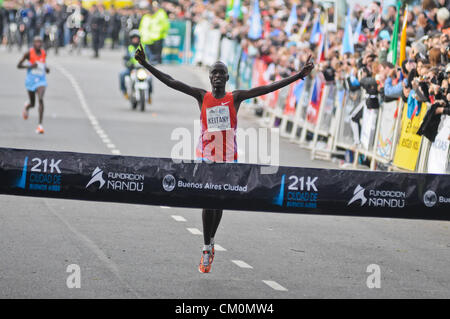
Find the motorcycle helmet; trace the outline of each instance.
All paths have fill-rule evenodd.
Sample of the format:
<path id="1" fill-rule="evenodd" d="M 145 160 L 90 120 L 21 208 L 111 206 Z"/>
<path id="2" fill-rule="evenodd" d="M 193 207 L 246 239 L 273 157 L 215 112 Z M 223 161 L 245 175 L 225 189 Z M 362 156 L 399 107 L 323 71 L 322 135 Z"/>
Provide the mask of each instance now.
<path id="1" fill-rule="evenodd" d="M 135 37 L 138 37 L 140 40 L 140 34 L 138 30 L 137 29 L 133 29 L 135 30 L 130 31 L 129 36 L 130 40 Z"/>

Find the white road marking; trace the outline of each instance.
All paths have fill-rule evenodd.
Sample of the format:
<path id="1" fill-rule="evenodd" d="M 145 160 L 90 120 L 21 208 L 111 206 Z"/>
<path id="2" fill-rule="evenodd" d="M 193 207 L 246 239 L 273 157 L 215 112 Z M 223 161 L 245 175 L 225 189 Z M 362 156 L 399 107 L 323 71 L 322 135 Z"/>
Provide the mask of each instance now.
<path id="1" fill-rule="evenodd" d="M 160 206 L 160 208 L 165 209 L 169 209 L 172 207 L 166 206 Z"/>
<path id="2" fill-rule="evenodd" d="M 242 268 L 253 269 L 253 267 L 245 262 L 240 260 L 231 260 L 233 263 Z"/>
<path id="3" fill-rule="evenodd" d="M 136 290 L 128 284 L 128 283 L 122 276 L 118 267 L 105 253 L 99 246 L 88 237 L 84 234 L 79 231 L 71 224 L 61 215 L 57 211 L 53 206 L 49 204 L 49 199 L 43 199 L 44 204 L 46 205 L 50 212 L 72 232 L 75 237 L 97 256 L 97 258 L 103 262 L 105 266 L 112 274 L 116 276 L 120 283 L 137 298 L 142 298 Z"/>
<path id="4" fill-rule="evenodd" d="M 60 71 L 69 81 L 74 89 L 77 96 L 80 102 L 82 108 L 90 122 L 93 128 L 98 135 L 102 140 L 103 143 L 110 149 L 112 154 L 117 155 L 121 154 L 120 150 L 115 146 L 101 127 L 98 121 L 88 104 L 84 94 L 78 82 L 72 74 L 66 69 L 58 63 L 53 63 L 54 67 Z"/>
<path id="5" fill-rule="evenodd" d="M 216 251 L 227 251 L 226 249 L 218 244 L 214 244 L 214 247 Z"/>
<path id="6" fill-rule="evenodd" d="M 186 229 L 194 235 L 202 235 L 202 232 L 196 228 L 188 228 Z"/>
<path id="7" fill-rule="evenodd" d="M 170 216 L 176 221 L 181 222 L 186 222 L 186 220 L 183 216 L 175 215 Z"/>
<path id="8" fill-rule="evenodd" d="M 288 291 L 287 289 L 276 282 L 275 281 L 267 280 L 262 280 L 264 283 L 273 289 L 279 291 Z"/>

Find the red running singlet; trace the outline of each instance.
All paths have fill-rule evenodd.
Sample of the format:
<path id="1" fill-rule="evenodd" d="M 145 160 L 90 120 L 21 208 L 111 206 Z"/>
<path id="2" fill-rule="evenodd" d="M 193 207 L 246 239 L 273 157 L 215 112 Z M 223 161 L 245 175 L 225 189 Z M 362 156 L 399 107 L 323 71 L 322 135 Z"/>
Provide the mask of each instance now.
<path id="1" fill-rule="evenodd" d="M 222 99 L 215 99 L 211 92 L 207 92 L 204 97 L 202 105 L 200 117 L 201 127 L 201 132 L 198 145 L 196 151 L 196 157 L 205 160 L 216 162 L 233 162 L 237 161 L 237 149 L 236 136 L 237 120 L 236 111 L 234 105 L 233 96 L 231 92 L 227 93 Z"/>

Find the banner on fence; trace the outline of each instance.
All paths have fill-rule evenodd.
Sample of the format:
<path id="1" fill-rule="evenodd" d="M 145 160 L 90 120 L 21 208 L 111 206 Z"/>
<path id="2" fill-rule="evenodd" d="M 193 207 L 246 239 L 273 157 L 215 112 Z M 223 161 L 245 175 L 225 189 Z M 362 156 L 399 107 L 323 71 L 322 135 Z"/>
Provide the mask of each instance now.
<path id="1" fill-rule="evenodd" d="M 163 44 L 162 57 L 162 62 L 170 64 L 179 64 L 183 63 L 185 51 L 184 51 L 186 32 L 186 21 L 180 20 L 170 20 L 170 28 L 167 36 L 164 40 Z"/>
<path id="2" fill-rule="evenodd" d="M 449 139 L 450 135 L 450 116 L 446 115 L 441 117 L 441 121 L 435 141 L 431 145 L 429 152 L 428 159 L 428 173 L 441 174 L 445 174 L 446 172 L 450 154 L 449 153 L 449 147 L 450 143 Z"/>
<path id="3" fill-rule="evenodd" d="M 338 170 L 290 167 L 277 167 L 273 174 L 263 174 L 262 165 L 231 163 L 215 163 L 175 162 L 170 159 L 31 150 L 24 150 L 0 148 L 0 194 L 45 197 L 183 207 L 262 211 L 290 213 L 326 214 L 404 218 L 418 218 L 450 220 L 450 176 L 446 175 Z"/>
<path id="4" fill-rule="evenodd" d="M 208 42 L 207 44 L 207 33 L 210 27 L 210 24 L 205 20 L 203 20 L 196 24 L 194 28 L 194 57 L 193 62 L 194 64 L 198 64 L 203 62 L 206 51 L 209 44 Z"/>
<path id="5" fill-rule="evenodd" d="M 387 159 L 387 160 L 391 158 L 391 154 L 393 149 L 393 143 L 395 130 L 396 118 L 395 116 L 398 104 L 397 100 L 383 103 L 380 109 L 380 125 L 378 135 L 376 139 L 376 154 L 383 158 Z"/>
<path id="6" fill-rule="evenodd" d="M 412 171 L 415 170 L 421 146 L 422 137 L 416 134 L 427 111 L 427 107 L 426 103 L 422 103 L 418 116 L 413 116 L 411 120 L 408 115 L 408 107 L 407 103 L 404 103 L 402 115 L 401 130 L 400 136 L 396 150 L 393 163 L 398 167 Z"/>
<path id="7" fill-rule="evenodd" d="M 378 113 L 378 109 L 370 109 L 365 105 L 363 110 L 363 114 L 361 127 L 360 140 L 362 147 L 366 150 L 370 150 L 373 145 L 374 137 L 376 129 Z"/>

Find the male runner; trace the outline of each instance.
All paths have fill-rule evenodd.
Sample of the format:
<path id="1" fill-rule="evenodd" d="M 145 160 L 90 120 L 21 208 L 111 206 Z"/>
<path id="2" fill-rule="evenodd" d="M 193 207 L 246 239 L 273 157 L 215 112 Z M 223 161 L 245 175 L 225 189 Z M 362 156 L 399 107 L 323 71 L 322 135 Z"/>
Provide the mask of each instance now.
<path id="1" fill-rule="evenodd" d="M 26 68 L 27 70 L 25 85 L 28 92 L 29 100 L 25 105 L 22 115 L 25 120 L 28 119 L 29 109 L 35 106 L 36 92 L 38 96 L 39 108 L 39 123 L 35 133 L 43 134 L 44 130 L 42 126 L 44 108 L 44 104 L 43 100 L 46 87 L 47 87 L 46 74 L 50 71 L 46 64 L 46 52 L 42 47 L 43 41 L 39 36 L 35 36 L 33 42 L 33 47 L 22 57 L 17 66 L 20 69 Z M 27 60 L 29 61 L 25 66 L 24 62 Z"/>
<path id="2" fill-rule="evenodd" d="M 308 75 L 314 67 L 310 56 L 300 72 L 291 76 L 264 86 L 257 87 L 247 90 L 236 90 L 232 92 L 225 92 L 225 86 L 229 78 L 227 66 L 221 62 L 214 63 L 209 72 L 209 77 L 212 88 L 211 92 L 198 88 L 192 87 L 171 77 L 155 68 L 146 61 L 144 50 L 141 44 L 135 55 L 136 60 L 158 79 L 168 86 L 193 97 L 197 100 L 201 113 L 200 117 L 202 129 L 198 146 L 196 152 L 196 156 L 203 160 L 215 162 L 237 162 L 236 128 L 237 124 L 237 115 L 241 102 L 259 96 L 272 92 Z M 202 215 L 204 243 L 201 260 L 198 268 L 201 273 L 209 273 L 214 257 L 214 238 L 222 216 L 222 209 L 203 209 Z"/>

